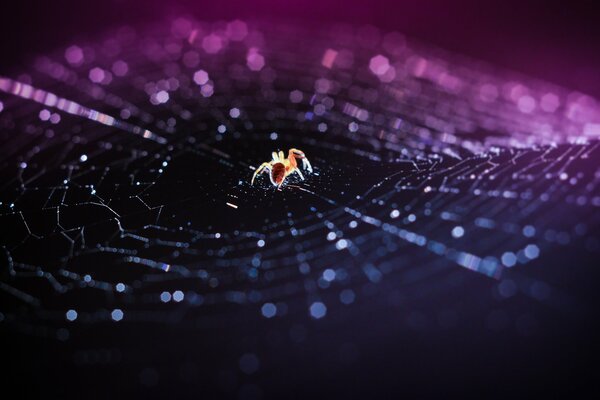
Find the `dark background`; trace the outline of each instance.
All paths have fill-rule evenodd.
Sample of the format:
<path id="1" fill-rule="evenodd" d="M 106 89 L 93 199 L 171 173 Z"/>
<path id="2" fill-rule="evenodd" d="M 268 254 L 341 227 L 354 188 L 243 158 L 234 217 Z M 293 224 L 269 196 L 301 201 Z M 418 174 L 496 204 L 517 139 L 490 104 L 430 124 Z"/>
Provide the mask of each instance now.
<path id="1" fill-rule="evenodd" d="M 318 0 L 226 0 L 209 1 L 197 0 L 115 0 L 93 1 L 54 0 L 50 1 L 21 1 L 1 2 L 0 71 L 25 62 L 30 55 L 62 45 L 76 37 L 91 35 L 109 26 L 153 21 L 170 14 L 188 13 L 205 20 L 241 18 L 292 20 L 308 24 L 322 25 L 332 21 L 374 25 L 386 30 L 397 30 L 447 49 L 452 50 L 568 87 L 598 97 L 600 93 L 600 79 L 596 78 L 600 67 L 600 53 L 598 49 L 600 41 L 600 16 L 594 1 L 493 0 L 489 1 L 465 0 L 450 1 L 438 0 L 409 1 L 397 0 L 346 0 L 340 1 Z"/>

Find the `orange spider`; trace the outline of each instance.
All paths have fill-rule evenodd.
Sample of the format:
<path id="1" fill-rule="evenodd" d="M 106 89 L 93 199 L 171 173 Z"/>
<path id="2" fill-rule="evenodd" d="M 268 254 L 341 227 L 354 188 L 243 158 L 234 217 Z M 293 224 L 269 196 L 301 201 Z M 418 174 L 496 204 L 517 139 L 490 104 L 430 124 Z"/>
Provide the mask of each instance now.
<path id="1" fill-rule="evenodd" d="M 253 185 L 255 177 L 265 171 L 268 171 L 271 182 L 274 186 L 280 187 L 289 174 L 296 172 L 303 181 L 304 177 L 299 168 L 296 159 L 302 159 L 303 167 L 307 169 L 308 172 L 312 173 L 312 168 L 304 153 L 300 150 L 293 148 L 289 150 L 287 159 L 284 157 L 284 153 L 281 151 L 272 153 L 272 161 L 263 163 L 255 172 L 252 178 L 251 185 Z"/>

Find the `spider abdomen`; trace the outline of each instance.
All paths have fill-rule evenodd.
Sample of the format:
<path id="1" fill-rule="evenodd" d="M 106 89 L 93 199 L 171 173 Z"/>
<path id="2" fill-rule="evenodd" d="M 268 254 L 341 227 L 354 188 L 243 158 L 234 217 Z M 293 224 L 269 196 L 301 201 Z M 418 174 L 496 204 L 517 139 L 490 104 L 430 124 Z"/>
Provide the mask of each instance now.
<path id="1" fill-rule="evenodd" d="M 271 170 L 271 180 L 274 185 L 280 185 L 283 181 L 286 175 L 286 169 L 283 163 L 276 163 L 272 165 Z"/>

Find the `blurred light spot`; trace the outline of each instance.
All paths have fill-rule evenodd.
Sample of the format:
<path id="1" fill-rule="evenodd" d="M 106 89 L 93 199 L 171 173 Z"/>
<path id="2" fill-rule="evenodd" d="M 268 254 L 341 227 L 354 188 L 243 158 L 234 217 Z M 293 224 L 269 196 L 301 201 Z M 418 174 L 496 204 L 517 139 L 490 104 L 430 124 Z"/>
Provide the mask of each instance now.
<path id="1" fill-rule="evenodd" d="M 162 90 L 156 93 L 156 100 L 159 104 L 163 104 L 167 102 L 169 99 L 169 94 L 167 91 L 163 90 Z"/>
<path id="2" fill-rule="evenodd" d="M 516 264 L 517 260 L 517 259 L 516 255 L 512 252 L 506 252 L 502 255 L 501 259 L 503 264 L 508 267 L 512 267 Z"/>
<path id="3" fill-rule="evenodd" d="M 313 318 L 318 319 L 322 318 L 326 315 L 327 311 L 327 309 L 324 303 L 320 302 L 314 302 L 310 307 L 310 314 Z"/>
<path id="4" fill-rule="evenodd" d="M 240 110 L 237 108 L 232 108 L 229 113 L 230 117 L 233 118 L 238 118 L 240 115 Z"/>
<path id="5" fill-rule="evenodd" d="M 69 321 L 74 321 L 77 319 L 78 315 L 78 314 L 75 310 L 71 309 L 66 312 L 66 319 Z"/>
<path id="6" fill-rule="evenodd" d="M 388 58 L 382 55 L 377 55 L 370 59 L 369 66 L 372 73 L 379 76 L 383 75 L 387 72 L 390 67 Z"/>
<path id="7" fill-rule="evenodd" d="M 173 293 L 172 297 L 175 302 L 181 302 L 184 298 L 184 293 L 180 290 L 178 290 Z"/>
<path id="8" fill-rule="evenodd" d="M 71 46 L 65 50 L 65 58 L 69 64 L 76 66 L 77 66 L 81 65 L 84 60 L 84 55 L 83 51 L 80 47 L 76 46 Z"/>
<path id="9" fill-rule="evenodd" d="M 333 281 L 335 278 L 336 274 L 334 270 L 332 269 L 326 269 L 323 273 L 323 279 L 324 279 L 329 282 Z"/>
<path id="10" fill-rule="evenodd" d="M 207 83 L 209 79 L 209 76 L 207 72 L 203 70 L 199 70 L 194 73 L 193 78 L 194 82 L 199 85 L 203 85 Z"/>
<path id="11" fill-rule="evenodd" d="M 347 240 L 343 239 L 340 239 L 336 244 L 336 248 L 339 250 L 343 250 L 343 249 L 347 248 L 348 244 Z"/>
<path id="12" fill-rule="evenodd" d="M 264 57 L 260 54 L 259 55 L 258 49 L 254 48 L 250 48 L 248 51 L 246 59 L 248 68 L 253 71 L 260 71 L 264 67 L 265 63 Z"/>
<path id="13" fill-rule="evenodd" d="M 539 247 L 535 244 L 531 244 L 526 246 L 524 252 L 526 257 L 530 259 L 534 259 L 538 257 L 540 253 Z"/>
<path id="14" fill-rule="evenodd" d="M 166 303 L 170 301 L 171 299 L 171 294 L 167 291 L 163 291 L 160 296 L 160 300 L 164 303 Z"/>
<path id="15" fill-rule="evenodd" d="M 115 321 L 121 321 L 123 318 L 124 314 L 122 310 L 118 309 L 114 309 L 111 314 L 111 318 Z"/>
<path id="16" fill-rule="evenodd" d="M 464 228 L 461 226 L 455 226 L 452 230 L 451 235 L 452 233 L 452 237 L 457 238 L 461 238 L 464 234 Z"/>
<path id="17" fill-rule="evenodd" d="M 263 316 L 267 318 L 271 318 L 275 316 L 277 311 L 277 307 L 272 303 L 265 303 L 261 308 L 261 312 Z"/>

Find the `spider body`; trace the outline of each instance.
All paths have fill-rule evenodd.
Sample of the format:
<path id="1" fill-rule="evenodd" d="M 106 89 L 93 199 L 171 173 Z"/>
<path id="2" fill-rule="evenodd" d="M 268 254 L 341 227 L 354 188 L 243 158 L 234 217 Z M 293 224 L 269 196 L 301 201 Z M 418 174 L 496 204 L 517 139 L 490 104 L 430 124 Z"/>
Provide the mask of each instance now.
<path id="1" fill-rule="evenodd" d="M 287 159 L 282 151 L 272 153 L 272 160 L 261 164 L 256 170 L 252 178 L 251 185 L 253 184 L 256 177 L 263 172 L 268 172 L 271 182 L 274 186 L 280 187 L 289 175 L 295 172 L 304 180 L 304 177 L 298 166 L 297 160 L 302 159 L 303 168 L 312 173 L 312 168 L 304 153 L 300 150 L 292 148 L 288 152 Z"/>

